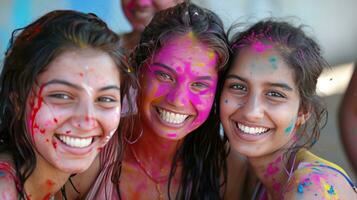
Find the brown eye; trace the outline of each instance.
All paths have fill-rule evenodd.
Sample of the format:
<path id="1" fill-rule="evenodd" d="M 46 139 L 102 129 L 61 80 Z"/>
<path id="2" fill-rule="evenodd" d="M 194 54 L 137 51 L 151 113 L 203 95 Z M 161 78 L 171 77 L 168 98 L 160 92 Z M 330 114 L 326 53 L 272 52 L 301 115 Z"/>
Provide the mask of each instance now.
<path id="1" fill-rule="evenodd" d="M 282 98 L 286 98 L 284 95 L 279 92 L 273 91 L 269 91 L 267 94 L 268 96 Z"/>
<path id="2" fill-rule="evenodd" d="M 241 91 L 247 91 L 247 87 L 245 85 L 237 83 L 232 83 L 234 84 L 229 85 L 229 88 L 234 90 Z"/>
<path id="3" fill-rule="evenodd" d="M 74 99 L 72 97 L 66 94 L 62 93 L 55 93 L 50 95 L 49 96 L 49 97 L 59 99 L 67 100 Z"/>
<path id="4" fill-rule="evenodd" d="M 156 71 L 155 74 L 158 78 L 159 80 L 166 81 L 173 81 L 173 78 L 168 74 L 164 72 L 160 71 Z"/>

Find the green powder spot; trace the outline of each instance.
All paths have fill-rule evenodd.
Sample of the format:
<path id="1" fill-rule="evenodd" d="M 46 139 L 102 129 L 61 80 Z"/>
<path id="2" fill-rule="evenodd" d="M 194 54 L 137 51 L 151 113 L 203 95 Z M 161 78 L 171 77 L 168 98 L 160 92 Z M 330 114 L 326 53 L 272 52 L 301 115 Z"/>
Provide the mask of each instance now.
<path id="1" fill-rule="evenodd" d="M 271 63 L 273 69 L 276 70 L 277 68 L 277 58 L 274 56 L 273 56 L 269 58 L 269 62 Z"/>

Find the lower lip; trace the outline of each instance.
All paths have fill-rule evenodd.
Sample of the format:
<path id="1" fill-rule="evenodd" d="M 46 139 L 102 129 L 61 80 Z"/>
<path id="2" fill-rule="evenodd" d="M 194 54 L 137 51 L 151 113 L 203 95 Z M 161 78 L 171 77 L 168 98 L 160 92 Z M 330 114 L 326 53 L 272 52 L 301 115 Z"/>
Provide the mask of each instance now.
<path id="1" fill-rule="evenodd" d="M 100 141 L 95 141 L 90 144 L 89 146 L 85 147 L 80 147 L 82 148 L 76 147 L 72 147 L 66 144 L 60 140 L 58 138 L 54 137 L 54 141 L 57 142 L 57 149 L 62 149 L 64 151 L 74 155 L 82 156 L 91 153 L 94 148 L 94 146 Z"/>
<path id="2" fill-rule="evenodd" d="M 255 142 L 263 139 L 269 136 L 271 131 L 271 128 L 268 132 L 258 135 L 254 135 L 245 133 L 236 126 L 235 127 L 235 131 L 237 136 L 239 137 L 243 140 L 250 142 Z"/>

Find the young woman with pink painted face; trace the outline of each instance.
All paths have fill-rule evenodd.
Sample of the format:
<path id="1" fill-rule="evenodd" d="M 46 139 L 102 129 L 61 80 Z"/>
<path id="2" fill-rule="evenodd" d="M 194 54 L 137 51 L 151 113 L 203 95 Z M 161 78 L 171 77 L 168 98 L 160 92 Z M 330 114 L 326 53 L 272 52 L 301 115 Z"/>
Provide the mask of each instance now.
<path id="1" fill-rule="evenodd" d="M 138 114 L 134 116 L 135 122 L 132 128 L 126 131 L 128 145 L 125 151 L 121 169 L 119 189 L 122 199 L 167 199 L 171 198 L 186 199 L 219 199 L 222 194 L 221 191 L 224 186 L 224 177 L 226 152 L 224 146 L 225 142 L 219 135 L 218 118 L 214 110 L 215 95 L 219 72 L 226 62 L 228 54 L 226 38 L 221 20 L 211 11 L 201 8 L 191 3 L 183 3 L 166 10 L 158 12 L 143 32 L 140 42 L 131 57 L 130 61 L 138 74 L 140 86 L 138 93 Z"/>
<path id="2" fill-rule="evenodd" d="M 273 20 L 266 20 L 253 25 L 247 30 L 232 36 L 231 45 L 233 52 L 230 64 L 224 73 L 225 83 L 221 86 L 220 103 L 220 118 L 232 149 L 246 156 L 258 181 L 257 187 L 252 187 L 253 199 L 352 199 L 357 196 L 353 189 L 354 185 L 343 170 L 338 166 L 315 155 L 307 150 L 317 141 L 320 132 L 321 122 L 325 120 L 326 111 L 315 91 L 317 80 L 322 71 L 328 64 L 321 55 L 319 46 L 300 29 L 287 23 Z M 246 197 L 250 194 L 248 189 Z"/>
<path id="3" fill-rule="evenodd" d="M 13 43 L 7 52 L 1 77 L 1 114 L 1 128 L 2 148 L 0 166 L 0 192 L 1 199 L 52 199 L 54 193 L 58 192 L 71 175 L 86 170 L 91 164 L 100 151 L 113 136 L 117 129 L 120 121 L 121 98 L 128 90 L 131 80 L 119 46 L 119 37 L 108 28 L 104 22 L 92 14 L 85 14 L 73 11 L 54 11 L 45 15 L 23 29 L 19 35 L 13 38 Z M 121 84 L 124 80 L 128 84 Z"/>

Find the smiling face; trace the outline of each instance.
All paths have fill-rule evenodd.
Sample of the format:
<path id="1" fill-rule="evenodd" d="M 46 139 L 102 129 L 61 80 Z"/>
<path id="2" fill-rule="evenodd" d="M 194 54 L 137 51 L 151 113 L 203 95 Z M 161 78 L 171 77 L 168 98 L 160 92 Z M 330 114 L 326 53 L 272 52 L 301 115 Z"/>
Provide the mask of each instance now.
<path id="1" fill-rule="evenodd" d="M 182 36 L 171 38 L 166 43 L 142 68 L 140 82 L 142 86 L 142 92 L 140 100 L 141 105 L 140 108 L 143 115 L 143 125 L 148 128 L 161 137 L 176 140 L 184 137 L 203 123 L 207 118 L 210 112 L 214 98 L 217 82 L 217 72 L 216 68 L 217 62 L 217 57 L 215 53 L 200 42 L 190 33 Z"/>
<path id="2" fill-rule="evenodd" d="M 134 30 L 142 31 L 145 27 L 147 25 L 148 25 L 151 20 L 156 12 L 176 5 L 177 4 L 181 2 L 183 2 L 183 0 L 121 0 L 123 10 L 125 15 L 132 26 Z"/>
<path id="3" fill-rule="evenodd" d="M 27 126 L 34 143 L 38 159 L 43 159 L 56 168 L 62 171 L 72 173 L 83 171 L 88 168 L 101 148 L 105 145 L 117 129 L 120 118 L 120 77 L 119 72 L 115 64 L 109 55 L 105 53 L 91 49 L 64 51 L 50 63 L 47 69 L 37 77 L 36 84 L 32 89 L 32 91 L 27 101 Z"/>
<path id="4" fill-rule="evenodd" d="M 294 81 L 294 76 L 293 71 L 283 60 L 277 51 L 273 48 L 268 48 L 262 51 L 258 51 L 255 47 L 245 48 L 240 51 L 226 77 L 220 101 L 220 117 L 224 128 L 230 142 L 231 146 L 241 153 L 249 157 L 254 157 L 266 155 L 274 152 L 290 142 L 294 137 L 298 119 L 300 100 L 298 90 Z"/>

